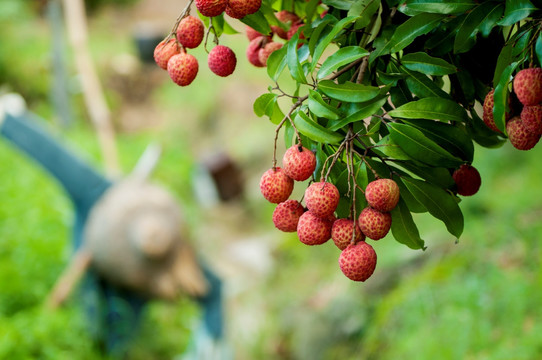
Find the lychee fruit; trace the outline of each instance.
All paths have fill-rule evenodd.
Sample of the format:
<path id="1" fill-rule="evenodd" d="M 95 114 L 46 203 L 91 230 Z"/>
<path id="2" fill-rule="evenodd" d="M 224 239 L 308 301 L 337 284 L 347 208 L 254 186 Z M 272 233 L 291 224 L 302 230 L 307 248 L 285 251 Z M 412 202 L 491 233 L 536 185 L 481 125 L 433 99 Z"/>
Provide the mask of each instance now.
<path id="1" fill-rule="evenodd" d="M 205 30 L 203 23 L 199 18 L 189 15 L 181 20 L 177 29 L 176 35 L 178 42 L 186 48 L 194 48 L 198 47 L 201 43 L 203 39 Z"/>
<path id="2" fill-rule="evenodd" d="M 252 14 L 256 12 L 260 9 L 261 5 L 261 0 L 228 0 L 228 4 L 225 10 L 226 14 L 233 18 L 237 19 L 241 19 L 248 15 Z"/>
<path id="3" fill-rule="evenodd" d="M 340 198 L 339 191 L 334 184 L 327 182 L 317 182 L 312 184 L 306 189 L 304 198 L 307 208 L 315 215 L 322 218 L 326 218 L 333 214 L 338 205 Z"/>
<path id="4" fill-rule="evenodd" d="M 250 41 L 250 42 L 247 48 L 246 53 L 247 58 L 251 64 L 257 67 L 264 67 L 264 65 L 260 62 L 259 57 L 259 52 L 262 47 L 267 43 L 267 38 L 264 36 L 260 36 Z"/>
<path id="5" fill-rule="evenodd" d="M 369 183 L 365 192 L 365 196 L 369 205 L 375 209 L 382 212 L 388 212 L 395 208 L 399 200 L 400 193 L 397 183 L 391 179 L 379 179 Z"/>
<path id="6" fill-rule="evenodd" d="M 291 199 L 285 201 L 278 204 L 273 213 L 272 218 L 274 224 L 276 228 L 284 232 L 296 232 L 300 216 L 304 213 L 304 209 L 302 205 L 296 200 Z"/>
<path id="7" fill-rule="evenodd" d="M 287 40 L 290 40 L 298 31 L 303 25 L 304 27 L 304 23 L 295 23 L 297 24 L 293 24 L 287 33 Z M 299 35 L 299 39 L 304 39 L 305 37 L 302 31 Z"/>
<path id="8" fill-rule="evenodd" d="M 297 144 L 290 147 L 283 156 L 283 167 L 285 172 L 293 179 L 297 181 L 303 181 L 309 178 L 313 173 L 316 167 L 316 157 L 314 153 L 301 145 Z"/>
<path id="9" fill-rule="evenodd" d="M 268 170 L 262 175 L 260 182 L 260 189 L 262 194 L 269 202 L 278 204 L 287 200 L 293 191 L 294 181 L 286 175 L 280 167 L 276 167 Z"/>
<path id="10" fill-rule="evenodd" d="M 341 218 L 343 219 L 338 219 L 333 222 L 331 237 L 336 246 L 341 250 L 344 250 L 352 241 L 357 242 L 364 240 L 365 237 L 356 222 L 356 225 L 353 220 L 349 219 Z M 355 234 L 353 234 L 354 230 L 354 224 L 355 226 Z"/>
<path id="11" fill-rule="evenodd" d="M 519 116 L 515 116 L 507 123 L 506 128 L 510 142 L 516 148 L 520 150 L 530 150 L 537 144 L 540 139 L 541 135 L 531 131 L 529 129 L 524 123 Z"/>
<path id="12" fill-rule="evenodd" d="M 277 50 L 278 50 L 284 46 L 280 43 L 276 42 L 268 42 L 264 47 L 259 50 L 259 60 L 262 65 L 265 66 L 267 65 L 267 59 L 269 58 L 270 54 Z"/>
<path id="13" fill-rule="evenodd" d="M 483 107 L 483 120 L 486 125 L 487 126 L 491 129 L 496 132 L 501 132 L 497 127 L 494 121 L 493 113 L 494 103 L 494 90 L 492 89 L 486 96 L 484 100 Z"/>
<path id="14" fill-rule="evenodd" d="M 179 53 L 179 54 L 172 56 L 168 62 L 167 70 L 171 78 L 177 85 L 182 86 L 186 86 L 190 84 L 195 78 L 198 72 L 198 62 L 194 56 L 183 52 Z"/>
<path id="15" fill-rule="evenodd" d="M 247 25 L 246 28 L 246 34 L 249 41 L 251 41 L 256 38 L 264 35 L 251 27 Z"/>
<path id="16" fill-rule="evenodd" d="M 341 253 L 339 257 L 339 265 L 341 270 L 345 276 L 354 281 L 366 281 L 373 273 L 375 269 L 377 261 L 377 256 L 372 246 L 364 241 L 361 241 L 357 243 L 348 245 Z"/>
<path id="17" fill-rule="evenodd" d="M 234 72 L 236 65 L 237 60 L 234 52 L 229 48 L 225 46 L 221 45 L 217 45 L 209 52 L 208 59 L 208 65 L 211 71 L 217 75 L 223 77 L 228 76 Z"/>
<path id="18" fill-rule="evenodd" d="M 300 241 L 307 245 L 319 245 L 328 241 L 331 237 L 331 231 L 333 222 L 326 218 L 322 218 L 315 215 L 311 211 L 306 211 L 300 216 L 297 228 L 297 234 Z"/>
<path id="19" fill-rule="evenodd" d="M 528 106 L 538 105 L 542 100 L 542 68 L 528 68 L 519 71 L 515 76 L 513 80 L 513 90 L 519 100 L 523 105 Z"/>
<path id="20" fill-rule="evenodd" d="M 195 0 L 195 5 L 198 11 L 203 15 L 209 17 L 214 17 L 222 14 L 225 10 L 228 4 L 228 0 Z"/>
<path id="21" fill-rule="evenodd" d="M 377 240 L 381 239 L 385 237 L 389 231 L 391 227 L 392 219 L 391 214 L 387 212 L 381 212 L 370 207 L 365 207 L 367 208 L 363 209 L 358 218 L 358 224 L 361 230 L 365 235 L 367 237 L 373 240 Z"/>
<path id="22" fill-rule="evenodd" d="M 288 29 L 292 26 L 290 25 L 297 22 L 301 19 L 295 14 L 286 10 L 282 10 L 275 14 L 276 17 L 280 22 L 285 24 Z M 281 27 L 276 25 L 272 25 L 271 28 L 274 33 L 281 38 L 287 40 L 287 31 Z"/>
<path id="23" fill-rule="evenodd" d="M 455 170 L 452 176 L 457 186 L 457 194 L 464 196 L 471 196 L 477 193 L 481 185 L 481 177 L 477 169 L 473 166 L 466 164 L 462 164 L 459 168 Z"/>
<path id="24" fill-rule="evenodd" d="M 179 54 L 180 50 L 179 46 L 175 39 L 171 39 L 165 44 L 165 40 L 161 41 L 154 49 L 154 59 L 158 66 L 163 69 L 167 71 L 167 65 L 170 58 L 174 55 Z"/>
<path id="25" fill-rule="evenodd" d="M 533 106 L 524 106 L 520 115 L 520 117 L 524 125 L 528 130 L 538 134 L 542 134 L 542 105 L 535 105 Z"/>

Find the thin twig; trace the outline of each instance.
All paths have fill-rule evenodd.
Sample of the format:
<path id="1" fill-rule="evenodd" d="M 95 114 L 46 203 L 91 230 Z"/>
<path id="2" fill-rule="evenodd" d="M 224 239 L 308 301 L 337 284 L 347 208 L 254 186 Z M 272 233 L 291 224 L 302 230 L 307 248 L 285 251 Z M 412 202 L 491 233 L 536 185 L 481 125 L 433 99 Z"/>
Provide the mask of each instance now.
<path id="1" fill-rule="evenodd" d="M 276 168 L 277 160 L 276 158 L 277 144 L 279 132 L 286 120 L 289 120 L 293 127 L 298 137 L 298 141 L 301 145 L 301 139 L 299 134 L 291 118 L 291 115 L 295 109 L 299 107 L 308 97 L 308 95 L 300 97 L 293 105 L 278 125 L 275 131 L 274 147 L 273 156 L 273 168 Z"/>

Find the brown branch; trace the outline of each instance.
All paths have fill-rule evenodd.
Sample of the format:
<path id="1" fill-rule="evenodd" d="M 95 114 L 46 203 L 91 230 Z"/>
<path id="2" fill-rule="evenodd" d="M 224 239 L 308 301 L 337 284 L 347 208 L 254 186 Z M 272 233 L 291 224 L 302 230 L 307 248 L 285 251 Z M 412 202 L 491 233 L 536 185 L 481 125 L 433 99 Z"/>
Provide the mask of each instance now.
<path id="1" fill-rule="evenodd" d="M 284 117 L 278 125 L 275 131 L 274 147 L 273 154 L 273 169 L 276 168 L 277 161 L 276 158 L 277 144 L 279 132 L 282 127 L 287 120 L 289 120 L 295 131 L 298 139 L 299 144 L 301 144 L 301 139 L 298 131 L 293 122 L 291 118 L 291 114 L 293 113 L 295 109 L 302 105 L 302 103 L 308 98 L 308 94 L 307 96 L 300 97 L 292 106 L 289 111 Z"/>

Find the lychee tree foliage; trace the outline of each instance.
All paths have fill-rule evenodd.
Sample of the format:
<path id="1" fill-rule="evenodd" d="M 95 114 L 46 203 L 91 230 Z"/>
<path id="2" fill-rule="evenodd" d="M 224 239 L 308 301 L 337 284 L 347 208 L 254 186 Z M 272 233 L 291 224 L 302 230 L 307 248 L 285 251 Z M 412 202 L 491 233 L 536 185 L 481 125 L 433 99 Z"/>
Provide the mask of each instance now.
<path id="1" fill-rule="evenodd" d="M 279 230 L 300 232 L 300 226 L 307 223 L 317 229 L 312 232 L 302 228 L 300 240 L 310 245 L 323 243 L 332 236 L 335 218 L 351 220 L 338 225 L 336 245 L 343 250 L 340 260 L 341 269 L 350 279 L 363 281 L 371 275 L 376 263 L 376 254 L 363 243 L 368 233 L 377 233 L 371 239 L 383 237 L 389 229 L 397 241 L 413 249 L 426 249 L 413 217 L 413 213 L 428 213 L 443 222 L 448 232 L 459 240 L 465 226 L 459 196 L 476 194 L 481 181 L 478 171 L 472 166 L 475 143 L 485 147 L 499 147 L 509 138 L 513 145 L 527 143 L 534 146 L 542 133 L 542 79 L 541 70 L 534 70 L 515 84 L 514 79 L 522 69 L 539 68 L 542 60 L 541 3 L 534 0 L 405 0 L 263 0 L 258 11 L 239 19 L 261 34 L 278 34 L 277 27 L 288 32 L 288 40 L 269 55 L 266 69 L 272 85 L 254 103 L 255 115 L 268 117 L 275 125 L 273 163 L 262 179 L 261 187 L 265 197 L 278 204 L 273 219 Z M 315 154 L 316 164 L 311 170 L 311 183 L 317 183 L 323 195 L 327 186 L 335 186 L 339 194 L 338 205 L 331 215 L 315 216 L 315 209 L 335 200 L 325 199 L 311 210 L 306 197 L 298 201 L 289 200 L 294 177 L 277 160 L 277 140 L 282 134 L 287 147 L 302 153 L 309 150 Z M 391 179 L 399 191 L 381 182 L 369 196 L 399 197 L 386 210 L 380 210 L 368 200 L 369 185 L 380 179 Z M 537 126 L 525 127 L 520 114 L 527 104 L 517 98 L 521 87 L 522 92 L 534 92 L 535 102 L 530 112 Z M 232 31 L 223 14 L 209 19 L 202 16 L 218 41 L 221 35 Z M 297 22 L 279 22 L 276 15 L 286 11 L 298 16 Z M 304 201 L 309 210 L 305 211 L 298 203 Z"/>

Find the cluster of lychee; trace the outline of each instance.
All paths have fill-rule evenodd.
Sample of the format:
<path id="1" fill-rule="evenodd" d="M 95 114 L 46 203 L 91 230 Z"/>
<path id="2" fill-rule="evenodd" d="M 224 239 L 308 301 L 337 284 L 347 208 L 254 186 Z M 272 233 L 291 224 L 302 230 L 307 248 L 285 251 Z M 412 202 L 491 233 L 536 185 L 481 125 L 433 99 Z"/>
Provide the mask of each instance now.
<path id="1" fill-rule="evenodd" d="M 277 204 L 272 216 L 275 227 L 284 232 L 296 232 L 300 241 L 307 245 L 321 245 L 332 239 L 336 247 L 340 249 L 339 266 L 345 276 L 354 281 L 366 281 L 373 273 L 376 266 L 377 256 L 372 246 L 365 239 L 379 240 L 386 236 L 391 227 L 392 219 L 390 212 L 398 203 L 400 195 L 397 183 L 391 179 L 378 179 L 369 183 L 365 190 L 365 195 L 368 205 L 356 219 L 346 218 L 336 218 L 335 211 L 340 201 L 340 193 L 335 185 L 325 180 L 313 183 L 306 188 L 304 195 L 305 207 L 297 200 L 289 199 L 294 187 L 294 181 L 306 181 L 314 172 L 316 165 L 316 158 L 313 152 L 300 145 L 295 145 L 287 149 L 283 157 L 282 167 L 275 166 L 265 172 L 260 181 L 260 189 L 263 196 L 269 201 Z"/>
<path id="2" fill-rule="evenodd" d="M 257 67 L 265 67 L 267 64 L 267 60 L 271 53 L 282 48 L 283 44 L 272 40 L 275 34 L 280 38 L 286 40 L 290 40 L 294 35 L 304 24 L 300 18 L 295 14 L 286 10 L 283 10 L 276 13 L 275 16 L 282 26 L 271 25 L 271 33 L 267 35 L 262 34 L 249 26 L 246 27 L 246 34 L 249 41 L 249 44 L 246 51 L 247 58 L 251 64 Z"/>
<path id="3" fill-rule="evenodd" d="M 186 86 L 192 83 L 198 73 L 199 67 L 197 59 L 192 55 L 187 53 L 186 49 L 193 49 L 198 47 L 202 43 L 205 33 L 205 28 L 203 23 L 199 18 L 189 15 L 180 20 L 177 30 L 175 38 L 167 39 L 160 42 L 156 47 L 154 51 L 154 58 L 158 66 L 167 71 L 173 82 L 180 86 Z M 217 75 L 223 77 L 228 76 L 234 72 L 237 61 L 235 53 L 228 47 L 221 45 L 217 45 L 208 53 L 208 65 L 211 71 Z"/>
<path id="4" fill-rule="evenodd" d="M 506 112 L 506 131 L 511 144 L 516 148 L 520 150 L 530 150 L 538 143 L 542 135 L 542 68 L 526 68 L 518 72 L 513 79 L 513 93 L 520 103 L 509 102 L 510 111 Z M 492 130 L 501 133 L 495 124 L 493 115 L 494 103 L 494 90 L 492 90 L 486 95 L 483 106 L 483 121 Z"/>

